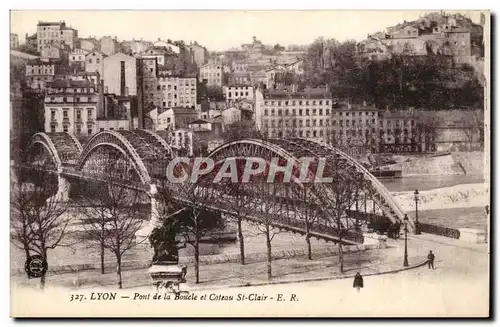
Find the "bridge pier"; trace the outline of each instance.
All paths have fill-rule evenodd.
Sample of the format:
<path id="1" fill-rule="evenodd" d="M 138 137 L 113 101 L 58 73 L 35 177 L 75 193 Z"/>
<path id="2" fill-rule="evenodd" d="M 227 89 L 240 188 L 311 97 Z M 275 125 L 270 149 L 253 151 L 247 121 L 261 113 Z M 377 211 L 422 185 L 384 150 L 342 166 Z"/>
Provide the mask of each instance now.
<path id="1" fill-rule="evenodd" d="M 69 198 L 70 184 L 69 180 L 62 176 L 62 171 L 59 171 L 57 176 L 58 184 L 58 189 L 56 194 L 47 200 L 47 201 L 51 201 L 54 197 L 57 201 L 61 202 L 65 202 L 69 201 Z"/>
<path id="2" fill-rule="evenodd" d="M 136 241 L 138 243 L 145 243 L 145 245 L 149 246 L 149 242 L 147 239 L 155 227 L 160 227 L 162 223 L 160 217 L 163 211 L 163 205 L 162 201 L 158 197 L 158 193 L 157 188 L 155 184 L 151 184 L 149 193 L 151 206 L 150 217 L 149 222 L 135 233 Z"/>

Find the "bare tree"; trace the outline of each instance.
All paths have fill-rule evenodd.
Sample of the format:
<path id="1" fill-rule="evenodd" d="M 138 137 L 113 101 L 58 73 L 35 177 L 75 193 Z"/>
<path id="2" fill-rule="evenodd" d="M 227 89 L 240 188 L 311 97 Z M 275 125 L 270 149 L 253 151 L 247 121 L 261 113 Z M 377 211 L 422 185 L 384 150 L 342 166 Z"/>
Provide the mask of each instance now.
<path id="1" fill-rule="evenodd" d="M 285 190 L 287 184 L 278 182 L 272 183 L 268 183 L 264 181 L 257 182 L 251 184 L 253 192 L 252 195 L 254 202 L 253 206 L 256 208 L 257 220 L 257 228 L 260 234 L 264 235 L 266 239 L 267 255 L 266 265 L 267 269 L 267 276 L 268 280 L 272 280 L 272 241 L 275 236 L 280 233 L 279 229 L 275 227 L 287 214 L 286 209 L 292 209 L 281 201 L 285 198 Z"/>
<path id="2" fill-rule="evenodd" d="M 293 199 L 294 207 L 296 211 L 304 222 L 305 232 L 305 237 L 307 249 L 307 258 L 312 261 L 312 249 L 310 240 L 311 236 L 310 231 L 313 225 L 318 222 L 321 216 L 321 212 L 317 204 L 313 200 L 314 197 L 313 192 L 313 186 L 310 184 L 304 183 L 302 187 L 299 192 L 291 192 Z"/>
<path id="3" fill-rule="evenodd" d="M 335 229 L 338 239 L 339 270 L 342 274 L 344 270 L 343 249 L 343 243 L 346 237 L 349 233 L 349 224 L 348 211 L 352 208 L 355 203 L 357 195 L 364 179 L 362 174 L 356 171 L 356 168 L 349 166 L 342 158 L 336 158 L 331 161 L 328 176 L 332 178 L 332 182 L 327 184 L 327 188 L 330 194 L 325 197 L 327 200 L 324 207 L 326 222 Z M 358 228 L 354 224 L 350 227 L 355 229 Z"/>
<path id="4" fill-rule="evenodd" d="M 237 184 L 230 181 L 227 181 L 221 185 L 225 195 L 220 197 L 218 202 L 224 202 L 223 204 L 227 211 L 229 217 L 237 223 L 238 232 L 238 237 L 240 252 L 240 261 L 242 265 L 245 265 L 244 237 L 242 229 L 242 224 L 243 220 L 253 209 L 253 200 L 245 183 L 238 182 Z"/>
<path id="5" fill-rule="evenodd" d="M 106 248 L 114 254 L 117 266 L 116 265 L 117 283 L 120 290 L 123 286 L 122 279 L 122 260 L 125 253 L 132 248 L 137 245 L 135 233 L 141 228 L 145 220 L 141 212 L 140 205 L 144 200 L 138 191 L 102 182 L 97 182 L 89 187 L 85 190 L 81 190 L 85 195 L 83 196 L 85 205 L 81 210 L 86 217 L 81 239 L 89 240 L 98 243 L 101 247 L 101 249 Z M 101 252 L 101 260 L 103 260 L 103 252 Z"/>
<path id="6" fill-rule="evenodd" d="M 22 172 L 29 182 L 13 185 L 11 192 L 11 241 L 14 246 L 23 249 L 27 258 L 33 253 L 42 256 L 48 263 L 48 250 L 53 249 L 60 246 L 64 246 L 63 241 L 64 237 L 67 233 L 67 227 L 69 222 L 69 218 L 66 214 L 68 203 L 58 192 L 57 178 L 52 174 L 42 171 L 31 170 Z M 45 288 L 45 275 L 41 275 L 40 288 Z M 30 175 L 27 179 L 26 175 Z"/>
<path id="7" fill-rule="evenodd" d="M 190 177 L 186 179 L 181 183 L 175 183 L 171 185 L 170 191 L 176 192 L 183 201 L 183 205 L 187 206 L 187 209 L 183 211 L 179 219 L 182 219 L 181 233 L 184 238 L 186 243 L 191 245 L 194 249 L 195 265 L 195 273 L 196 283 L 199 283 L 199 267 L 200 245 L 202 238 L 212 236 L 216 233 L 223 230 L 225 226 L 223 220 L 211 213 L 210 208 L 215 203 L 215 199 L 218 193 L 213 187 L 210 178 L 214 175 L 208 175 L 195 178 L 191 178 L 193 173 L 192 166 L 186 164 L 184 172 Z"/>

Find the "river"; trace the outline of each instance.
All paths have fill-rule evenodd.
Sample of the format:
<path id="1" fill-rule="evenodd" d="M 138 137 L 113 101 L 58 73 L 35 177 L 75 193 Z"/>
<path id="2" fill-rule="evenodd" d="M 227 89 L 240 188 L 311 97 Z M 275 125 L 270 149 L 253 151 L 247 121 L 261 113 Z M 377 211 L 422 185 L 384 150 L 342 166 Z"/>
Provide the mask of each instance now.
<path id="1" fill-rule="evenodd" d="M 387 188 L 390 192 L 398 192 L 411 191 L 416 189 L 421 190 L 429 190 L 446 187 L 449 187 L 460 184 L 482 183 L 486 181 L 482 175 L 440 175 L 436 176 L 410 176 L 397 179 L 382 179 L 380 180 Z"/>

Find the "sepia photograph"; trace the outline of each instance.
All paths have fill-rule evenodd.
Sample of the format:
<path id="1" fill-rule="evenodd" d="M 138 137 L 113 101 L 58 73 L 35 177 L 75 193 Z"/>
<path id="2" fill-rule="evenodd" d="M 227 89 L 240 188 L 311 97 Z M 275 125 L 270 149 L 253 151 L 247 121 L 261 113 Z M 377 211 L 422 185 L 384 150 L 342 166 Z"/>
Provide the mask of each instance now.
<path id="1" fill-rule="evenodd" d="M 84 10 L 10 10 L 10 208 L 9 234 L 10 316 L 14 318 L 49 317 L 310 317 L 360 318 L 373 317 L 490 318 L 490 214 L 491 208 L 490 11 L 484 10 Z"/>

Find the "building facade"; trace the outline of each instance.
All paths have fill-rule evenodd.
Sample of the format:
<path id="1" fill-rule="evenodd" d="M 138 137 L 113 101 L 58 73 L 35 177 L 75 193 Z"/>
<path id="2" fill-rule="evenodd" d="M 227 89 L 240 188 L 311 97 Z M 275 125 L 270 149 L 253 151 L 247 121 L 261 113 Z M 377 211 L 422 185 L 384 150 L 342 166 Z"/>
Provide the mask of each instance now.
<path id="1" fill-rule="evenodd" d="M 191 57 L 193 62 L 200 66 L 206 63 L 206 55 L 207 49 L 197 44 L 192 44 L 188 47 L 191 53 Z"/>
<path id="2" fill-rule="evenodd" d="M 119 52 L 120 47 L 116 37 L 114 39 L 110 36 L 105 36 L 100 39 L 100 52 L 108 56 L 110 56 L 114 54 Z"/>
<path id="3" fill-rule="evenodd" d="M 138 68 L 137 59 L 133 57 L 120 53 L 119 53 L 103 58 L 103 70 L 104 92 L 107 93 L 112 93 L 118 95 L 137 95 L 137 74 Z"/>
<path id="4" fill-rule="evenodd" d="M 196 77 L 165 76 L 160 76 L 158 79 L 158 87 L 161 94 L 161 100 L 160 107 L 165 108 L 179 107 L 182 108 L 196 108 L 196 102 L 197 86 Z"/>
<path id="5" fill-rule="evenodd" d="M 158 106 L 161 99 L 158 82 L 158 65 L 156 57 L 148 57 L 141 60 L 142 64 L 143 74 L 143 87 L 145 103 L 152 104 Z"/>
<path id="6" fill-rule="evenodd" d="M 246 99 L 252 101 L 254 100 L 254 89 L 252 86 L 242 85 L 230 85 L 228 86 L 224 86 L 223 89 L 224 94 L 226 99 L 226 101 L 230 102 L 235 101 L 241 99 Z"/>
<path id="7" fill-rule="evenodd" d="M 72 49 L 77 46 L 78 35 L 78 31 L 70 27 L 68 27 L 64 21 L 60 22 L 47 22 L 39 21 L 37 28 L 37 36 L 38 50 L 41 51 L 43 46 L 48 45 L 52 45 L 60 47 L 65 45 Z"/>
<path id="8" fill-rule="evenodd" d="M 61 50 L 58 46 L 50 45 L 44 45 L 40 51 L 40 57 L 46 59 L 60 59 L 61 57 Z"/>
<path id="9" fill-rule="evenodd" d="M 95 50 L 85 55 L 85 71 L 90 73 L 93 72 L 98 72 L 101 77 L 103 76 L 104 66 L 104 61 L 105 55 L 102 53 L 98 51 Z"/>
<path id="10" fill-rule="evenodd" d="M 332 109 L 333 101 L 331 95 L 324 89 L 314 89 L 296 93 L 276 92 L 267 92 L 263 94 L 259 89 L 256 93 L 256 103 L 255 116 L 257 128 L 269 137 L 301 137 L 326 142 L 329 136 L 326 130 L 331 130 L 332 120 Z"/>
<path id="11" fill-rule="evenodd" d="M 88 52 L 82 49 L 74 49 L 73 51 L 69 53 L 68 58 L 69 63 L 70 67 L 77 67 L 81 69 L 81 70 L 85 70 L 86 60 L 86 56 Z"/>
<path id="12" fill-rule="evenodd" d="M 84 135 L 91 135 L 97 131 L 95 126 L 97 117 L 98 97 L 96 86 L 88 81 L 57 80 L 48 88 L 44 103 L 45 109 L 45 131 L 50 133 L 59 132 L 66 132 L 74 134 L 77 136 Z"/>
<path id="13" fill-rule="evenodd" d="M 33 89 L 42 90 L 46 88 L 48 82 L 52 82 L 56 73 L 56 64 L 52 61 L 43 61 L 40 59 L 36 59 L 32 60 L 28 60 L 26 64 L 26 70 L 25 72 L 27 85 Z"/>
<path id="14" fill-rule="evenodd" d="M 222 87 L 223 83 L 223 68 L 221 64 L 206 64 L 199 67 L 200 74 L 199 72 L 199 78 L 200 82 L 205 82 L 207 85 L 218 86 Z"/>

